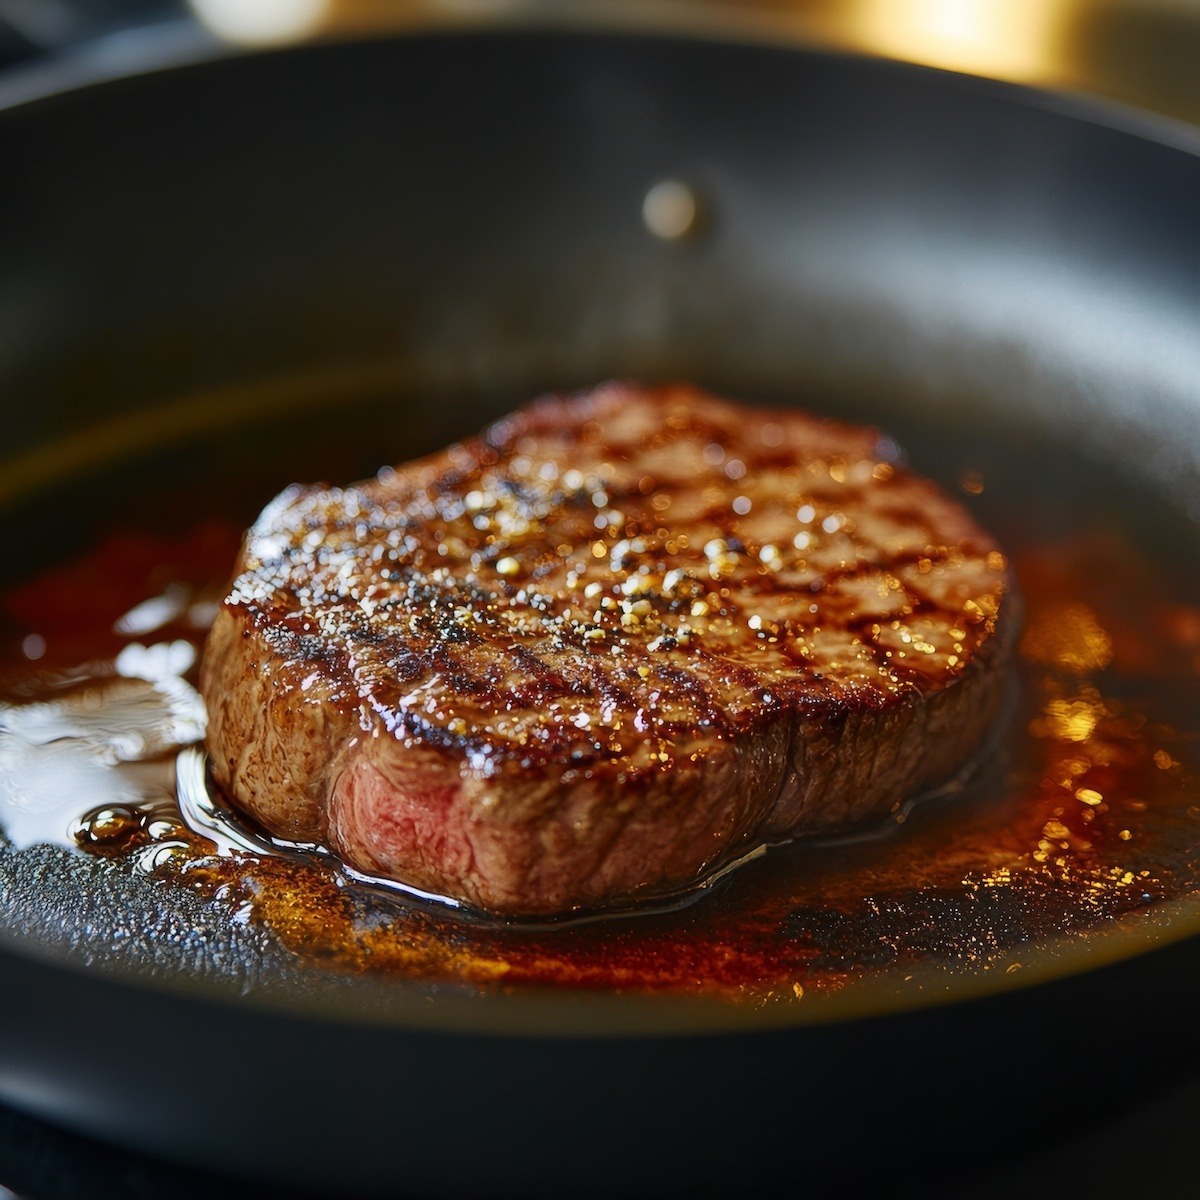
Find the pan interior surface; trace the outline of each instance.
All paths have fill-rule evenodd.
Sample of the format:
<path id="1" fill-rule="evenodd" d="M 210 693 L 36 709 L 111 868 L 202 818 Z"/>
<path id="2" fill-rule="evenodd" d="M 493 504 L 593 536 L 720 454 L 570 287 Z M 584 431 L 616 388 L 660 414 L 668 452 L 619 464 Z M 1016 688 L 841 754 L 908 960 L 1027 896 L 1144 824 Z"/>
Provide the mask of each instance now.
<path id="1" fill-rule="evenodd" d="M 1200 602 L 1195 573 L 1200 465 L 1200 159 L 1015 90 L 891 65 L 766 48 L 630 36 L 494 33 L 341 44 L 200 64 L 46 98 L 0 112 L 0 153 L 16 183 L 0 193 L 0 386 L 6 396 L 0 523 L 6 541 L 0 650 L 10 670 L 70 669 L 113 642 L 113 621 L 170 584 L 219 585 L 242 527 L 287 482 L 356 479 L 465 435 L 530 396 L 613 378 L 685 379 L 751 402 L 800 406 L 885 428 L 921 471 L 958 493 L 1012 554 L 1029 604 L 1020 695 L 1010 730 L 961 796 L 919 808 L 886 838 L 770 853 L 682 912 L 549 932 L 482 929 L 335 884 L 356 948 L 314 934 L 321 925 L 277 878 L 274 907 L 221 893 L 226 875 L 180 872 L 153 855 L 89 854 L 37 841 L 0 848 L 1 967 L 39 996 L 39 971 L 65 968 L 98 1011 L 121 1012 L 108 983 L 156 1029 L 219 1027 L 248 1056 L 256 1045 L 296 1094 L 309 1096 L 384 1026 L 398 1035 L 379 1056 L 451 1105 L 470 1036 L 503 1033 L 538 1081 L 594 1078 L 615 1094 L 617 1062 L 701 1089 L 702 1064 L 641 1035 L 760 1030 L 712 1043 L 714 1060 L 768 1104 L 788 1083 L 764 1064 L 770 1029 L 810 1035 L 789 1050 L 827 1074 L 845 1052 L 921 1075 L 894 1022 L 823 1023 L 889 1012 L 937 1025 L 932 1006 L 977 996 L 1007 1046 L 1029 1037 L 1029 996 L 1080 994 L 1021 985 L 1077 974 L 1190 935 L 1200 918 L 1194 745 Z M 131 1143 L 198 1161 L 218 1121 L 204 1105 L 235 1104 L 198 1068 L 194 1103 L 153 1085 L 141 1093 L 90 1050 L 73 1061 L 12 987 L 8 1026 L 40 1030 L 35 1050 L 7 1046 L 0 1093 L 23 1106 Z M 297 1145 L 280 1117 L 276 1152 L 226 1128 L 231 1164 L 277 1174 Z M 647 196 L 667 182 L 687 191 L 696 219 L 676 232 L 647 215 Z M 765 925 L 733 922 L 796 870 L 814 882 Z M 711 1176 L 646 1140 L 634 1157 L 651 1181 Z M 494 1098 L 515 1058 L 479 1037 L 478 1084 Z M 983 1007 L 958 1004 L 941 1026 L 946 1054 L 978 1034 Z M 283 1016 L 315 1039 L 309 1076 L 286 1058 Z M 385 1152 L 359 1146 L 353 1177 L 364 1186 L 389 1178 Z M 1120 974 L 1121 999 L 1146 1012 L 1149 970 Z M 412 1158 L 413 1186 L 437 1180 L 436 1139 Z M 546 1033 L 570 1039 L 569 1069 L 535 1044 Z M 100 1115 L 106 1068 L 123 1099 Z M 344 1120 L 330 1140 L 348 1156 L 355 1130 Z M 536 1178 L 548 1190 L 562 1164 L 557 1150 Z M 112 554 L 144 592 L 122 593 Z M 91 180 L 86 207 L 72 201 L 76 177 Z M 624 1047 L 608 1064 L 596 1034 Z M 687 1103 L 691 1130 L 714 1120 Z M 337 1179 L 330 1149 L 317 1173 Z"/>

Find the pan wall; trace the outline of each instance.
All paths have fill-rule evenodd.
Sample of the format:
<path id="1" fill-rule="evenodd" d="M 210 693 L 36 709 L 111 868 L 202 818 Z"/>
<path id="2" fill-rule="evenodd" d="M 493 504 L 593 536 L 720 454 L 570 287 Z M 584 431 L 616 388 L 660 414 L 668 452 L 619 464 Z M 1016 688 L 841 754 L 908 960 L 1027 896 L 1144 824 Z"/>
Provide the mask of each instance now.
<path id="1" fill-rule="evenodd" d="M 990 84 L 887 64 L 756 47 L 638 37 L 508 32 L 340 44 L 201 63 L 47 97 L 0 113 L 0 390 L 5 458 L 130 412 L 232 387 L 275 381 L 301 404 L 348 397 L 362 386 L 391 395 L 427 446 L 464 431 L 530 392 L 613 376 L 686 377 L 742 395 L 835 409 L 897 428 L 988 419 L 1053 427 L 1105 454 L 1114 448 L 1186 494 L 1194 487 L 1200 392 L 1200 159 L 1057 110 L 1071 106 Z M 665 177 L 685 181 L 699 198 L 702 216 L 692 237 L 654 238 L 640 216 L 646 190 Z M 225 405 L 230 421 L 254 414 L 254 399 Z"/>

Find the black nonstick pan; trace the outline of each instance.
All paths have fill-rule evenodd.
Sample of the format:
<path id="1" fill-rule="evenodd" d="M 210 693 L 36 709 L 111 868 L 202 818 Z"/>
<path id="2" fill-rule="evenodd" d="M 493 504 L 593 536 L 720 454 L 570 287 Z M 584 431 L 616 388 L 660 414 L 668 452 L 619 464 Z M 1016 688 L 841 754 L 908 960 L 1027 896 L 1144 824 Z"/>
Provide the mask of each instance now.
<path id="1" fill-rule="evenodd" d="M 1126 113 L 899 65 L 766 46 L 628 34 L 494 31 L 425 35 L 205 60 L 77 87 L 61 75 L 0 112 L 0 482 L 7 590 L 100 542 L 111 527 L 145 526 L 180 505 L 240 522 L 290 478 L 349 478 L 462 436 L 532 393 L 610 378 L 686 379 L 762 402 L 804 405 L 886 427 L 922 469 L 954 487 L 985 463 L 984 515 L 1001 537 L 1037 526 L 1048 544 L 1071 520 L 1119 529 L 1171 585 L 1180 674 L 1152 697 L 1145 720 L 1189 731 L 1197 719 L 1189 620 L 1200 456 L 1200 138 Z M 52 1122 L 162 1157 L 285 1185 L 376 1195 L 750 1195 L 770 1187 L 907 1187 L 1038 1143 L 1122 1110 L 1200 1068 L 1198 900 L 1184 816 L 1171 860 L 1131 903 L 1082 926 L 1059 920 L 973 952 L 936 909 L 916 964 L 883 959 L 843 987 L 781 1003 L 736 1002 L 725 995 L 584 986 L 479 987 L 391 975 L 352 975 L 311 961 L 206 896 L 56 846 L 7 846 L 0 855 L 0 1100 Z M 700 923 L 719 893 L 688 910 Z"/>

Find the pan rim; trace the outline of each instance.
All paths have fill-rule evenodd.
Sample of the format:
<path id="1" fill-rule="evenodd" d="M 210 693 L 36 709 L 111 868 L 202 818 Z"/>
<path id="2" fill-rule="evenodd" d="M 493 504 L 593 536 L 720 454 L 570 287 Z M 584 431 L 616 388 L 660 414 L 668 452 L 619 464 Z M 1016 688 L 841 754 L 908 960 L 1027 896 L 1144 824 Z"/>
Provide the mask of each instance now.
<path id="1" fill-rule="evenodd" d="M 1009 81 L 830 46 L 771 33 L 769 28 L 746 22 L 663 20 L 661 25 L 614 17 L 605 20 L 593 14 L 580 18 L 494 16 L 462 20 L 431 18 L 411 27 L 365 37 L 348 34 L 281 45 L 246 47 L 223 42 L 191 21 L 175 20 L 103 39 L 100 43 L 9 68 L 0 82 L 0 119 L 18 109 L 86 94 L 94 89 L 231 62 L 284 58 L 361 46 L 406 43 L 418 40 L 501 41 L 527 39 L 693 44 L 770 52 L 811 59 L 847 62 L 896 75 L 922 75 L 947 86 L 1029 107 L 1200 157 L 1200 126 L 1128 103 L 1072 90 Z"/>
<path id="2" fill-rule="evenodd" d="M 245 1005 L 345 1024 L 379 1024 L 415 1032 L 588 1038 L 706 1034 L 792 1029 L 906 1013 L 1024 990 L 1137 957 L 1158 946 L 1181 942 L 1200 933 L 1200 893 L 1113 922 L 1060 955 L 1058 946 L 1045 946 L 1017 971 L 1005 973 L 1010 960 L 996 962 L 993 975 L 942 976 L 951 982 L 939 990 L 924 990 L 923 978 L 897 996 L 887 990 L 903 968 L 857 984 L 840 998 L 813 996 L 796 1003 L 765 1008 L 673 993 L 646 997 L 555 988 L 486 995 L 487 1005 L 439 993 L 437 1005 L 428 1005 L 429 989 L 389 979 L 384 986 L 396 995 L 395 1011 L 360 1014 L 331 1011 L 332 1005 L 313 1002 L 311 1009 L 295 995 L 269 989 L 235 994 L 228 985 L 170 979 L 68 959 L 59 951 L 31 944 L 0 928 L 0 955 L 10 954 L 130 986 L 241 1007 Z M 850 53 L 742 40 L 738 43 L 816 59 L 850 60 L 887 73 L 941 76 L 942 83 L 1062 116 L 1200 158 L 1200 130 L 1122 105 Z M 245 53 L 210 41 L 166 41 L 137 70 L 85 53 L 70 60 L 26 68 L 18 86 L 0 85 L 0 114 L 9 114 L 35 103 L 60 98 L 85 98 L 89 89 L 244 57 L 322 53 L 325 45 L 306 45 Z M 626 40 L 663 44 L 712 41 L 692 33 L 605 30 L 601 33 L 503 27 L 485 29 L 422 29 L 371 41 L 409 42 L 416 38 L 498 40 L 519 37 Z M 559 1017 L 559 1027 L 547 1025 L 546 1014 L 552 1007 Z M 1013 954 L 1030 959 L 1029 947 Z"/>
<path id="3" fill-rule="evenodd" d="M 881 1019 L 915 1017 L 936 1010 L 1016 997 L 1121 966 L 1200 936 L 1200 891 L 1112 920 L 1108 926 L 1051 943 L 1023 945 L 991 961 L 989 971 L 960 972 L 933 964 L 894 967 L 857 980 L 840 992 L 807 994 L 793 1002 L 762 1005 L 705 994 L 610 991 L 522 985 L 510 990 L 436 984 L 405 979 L 340 977 L 349 987 L 305 992 L 289 982 L 246 989 L 229 980 L 193 978 L 72 958 L 62 949 L 0 929 L 0 967 L 8 957 L 68 979 L 78 976 L 116 988 L 231 1012 L 251 1012 L 347 1029 L 360 1028 L 415 1035 L 518 1038 L 541 1041 L 596 1041 L 817 1031 L 832 1026 Z"/>

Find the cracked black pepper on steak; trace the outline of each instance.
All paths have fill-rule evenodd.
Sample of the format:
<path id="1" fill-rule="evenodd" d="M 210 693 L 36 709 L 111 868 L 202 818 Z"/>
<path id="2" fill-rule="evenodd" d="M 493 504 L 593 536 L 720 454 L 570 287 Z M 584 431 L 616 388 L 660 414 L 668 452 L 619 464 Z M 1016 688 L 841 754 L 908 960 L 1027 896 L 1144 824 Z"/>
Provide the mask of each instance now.
<path id="1" fill-rule="evenodd" d="M 479 437 L 347 488 L 292 486 L 271 503 L 248 534 L 206 650 L 201 686 L 210 712 L 209 748 L 215 777 L 237 803 L 276 836 L 326 844 L 353 867 L 501 914 L 554 914 L 670 894 L 761 842 L 868 824 L 960 771 L 978 750 L 1001 707 L 1013 622 L 1007 562 L 990 537 L 932 483 L 907 471 L 878 432 L 790 411 L 749 410 L 683 385 L 652 389 L 614 383 L 583 394 L 543 399 L 493 425 Z"/>

